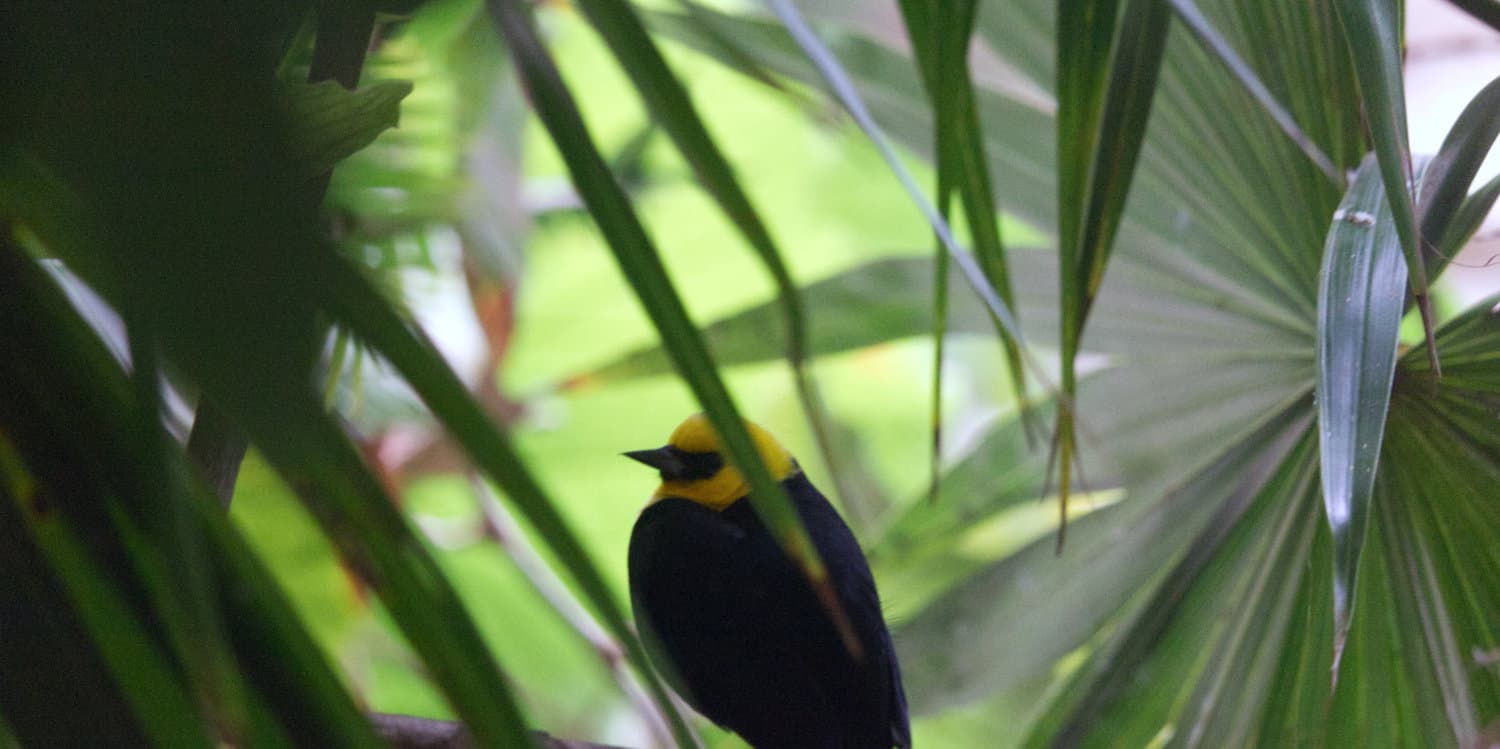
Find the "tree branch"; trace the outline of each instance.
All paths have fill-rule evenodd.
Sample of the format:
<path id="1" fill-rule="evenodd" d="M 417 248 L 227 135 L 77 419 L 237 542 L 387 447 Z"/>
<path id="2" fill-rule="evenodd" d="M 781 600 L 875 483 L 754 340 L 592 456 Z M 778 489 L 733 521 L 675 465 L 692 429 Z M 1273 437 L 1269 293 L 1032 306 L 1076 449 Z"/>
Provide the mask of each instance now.
<path id="1" fill-rule="evenodd" d="M 394 749 L 472 749 L 474 745 L 465 727 L 460 722 L 372 712 L 370 719 L 378 734 Z M 533 734 L 537 745 L 543 749 L 622 749 L 613 746 L 553 737 L 544 732 L 536 730 Z"/>

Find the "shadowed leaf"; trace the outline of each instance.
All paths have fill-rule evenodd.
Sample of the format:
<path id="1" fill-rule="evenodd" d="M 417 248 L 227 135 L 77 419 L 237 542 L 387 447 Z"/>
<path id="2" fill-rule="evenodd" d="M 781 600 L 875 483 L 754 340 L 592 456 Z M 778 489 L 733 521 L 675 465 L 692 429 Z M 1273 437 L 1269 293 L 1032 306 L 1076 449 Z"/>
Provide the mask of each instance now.
<path id="1" fill-rule="evenodd" d="M 301 176 L 310 178 L 327 172 L 340 161 L 370 144 L 382 132 L 397 125 L 401 102 L 412 90 L 412 83 L 387 80 L 353 92 L 332 80 L 315 83 L 287 83 L 282 86 L 279 97 L 288 119 L 288 138 Z"/>

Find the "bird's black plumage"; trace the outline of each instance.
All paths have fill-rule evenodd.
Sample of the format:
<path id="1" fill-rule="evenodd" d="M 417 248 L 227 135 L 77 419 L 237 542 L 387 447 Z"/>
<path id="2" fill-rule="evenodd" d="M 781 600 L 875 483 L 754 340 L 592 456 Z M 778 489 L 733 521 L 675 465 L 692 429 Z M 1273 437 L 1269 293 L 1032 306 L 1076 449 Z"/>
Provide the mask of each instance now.
<path id="1" fill-rule="evenodd" d="M 782 482 L 819 552 L 864 653 L 858 658 L 851 656 L 801 571 L 789 560 L 744 497 L 720 511 L 686 499 L 665 496 L 648 506 L 636 523 L 630 543 L 629 574 L 636 619 L 649 646 L 667 659 L 662 669 L 687 700 L 705 716 L 734 731 L 758 749 L 886 749 L 910 746 L 906 705 L 898 667 L 872 576 L 854 535 L 825 498 L 798 470 Z"/>

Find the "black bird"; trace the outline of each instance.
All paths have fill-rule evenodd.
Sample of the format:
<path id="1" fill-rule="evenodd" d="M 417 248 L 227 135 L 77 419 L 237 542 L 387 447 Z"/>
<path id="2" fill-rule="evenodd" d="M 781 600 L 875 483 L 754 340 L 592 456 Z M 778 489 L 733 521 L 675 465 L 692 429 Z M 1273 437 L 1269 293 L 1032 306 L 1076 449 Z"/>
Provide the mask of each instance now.
<path id="1" fill-rule="evenodd" d="M 826 566 L 830 580 L 859 644 L 854 653 L 847 647 L 802 572 L 787 556 L 752 509 L 746 479 L 721 455 L 718 434 L 701 413 L 684 420 L 664 447 L 625 454 L 660 471 L 662 482 L 634 526 L 629 549 L 629 575 L 633 607 L 641 636 L 658 670 L 689 704 L 711 720 L 737 733 L 756 749 L 905 749 L 911 746 L 906 703 L 896 658 L 869 567 L 853 534 L 824 496 L 809 481 L 791 455 L 764 428 L 746 423 L 764 462 L 788 493 Z"/>

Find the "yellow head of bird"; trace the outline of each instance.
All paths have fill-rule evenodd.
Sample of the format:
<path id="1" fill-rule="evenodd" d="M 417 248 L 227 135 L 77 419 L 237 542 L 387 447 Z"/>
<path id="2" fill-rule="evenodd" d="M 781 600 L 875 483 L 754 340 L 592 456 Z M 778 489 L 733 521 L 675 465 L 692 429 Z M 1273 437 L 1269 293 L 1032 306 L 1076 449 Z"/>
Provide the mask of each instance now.
<path id="1" fill-rule="evenodd" d="M 659 448 L 628 452 L 624 454 L 660 471 L 662 482 L 653 495 L 652 501 L 670 497 L 687 499 L 719 512 L 749 493 L 749 485 L 739 470 L 725 459 L 718 433 L 706 416 L 700 413 L 689 417 L 674 430 L 667 444 Z M 791 454 L 765 429 L 747 419 L 745 426 L 772 477 L 779 481 L 794 475 L 799 469 Z"/>

